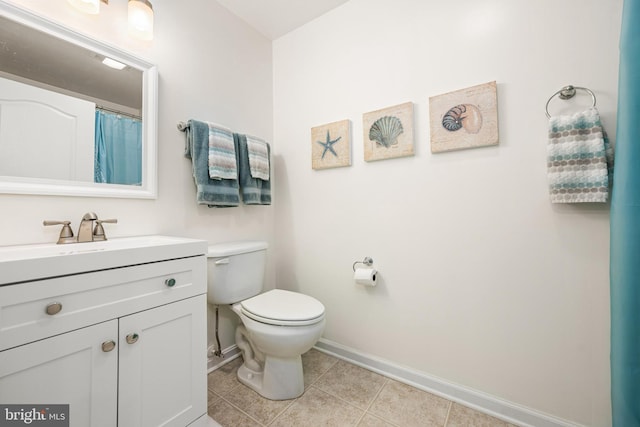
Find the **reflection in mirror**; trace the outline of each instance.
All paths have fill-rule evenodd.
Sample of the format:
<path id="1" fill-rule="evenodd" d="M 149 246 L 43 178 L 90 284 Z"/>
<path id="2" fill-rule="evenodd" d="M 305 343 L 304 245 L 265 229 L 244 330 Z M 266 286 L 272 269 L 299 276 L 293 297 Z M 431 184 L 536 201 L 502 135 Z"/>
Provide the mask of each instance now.
<path id="1" fill-rule="evenodd" d="M 0 192 L 11 193 L 153 198 L 156 194 L 156 112 L 157 72 L 154 66 L 127 53 L 81 35 L 0 0 Z"/>

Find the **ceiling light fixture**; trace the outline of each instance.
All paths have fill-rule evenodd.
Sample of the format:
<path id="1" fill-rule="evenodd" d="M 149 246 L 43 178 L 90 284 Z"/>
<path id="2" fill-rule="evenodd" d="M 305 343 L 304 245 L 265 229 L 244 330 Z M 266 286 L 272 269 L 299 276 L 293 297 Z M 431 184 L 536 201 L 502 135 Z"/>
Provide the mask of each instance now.
<path id="1" fill-rule="evenodd" d="M 128 0 L 128 23 L 129 33 L 135 37 L 144 40 L 153 40 L 153 31 L 154 17 L 152 4 L 147 0 Z"/>
<path id="2" fill-rule="evenodd" d="M 153 40 L 153 35 L 154 19 L 153 6 L 149 0 L 128 0 L 128 24 L 129 34 L 137 38 L 144 40 Z M 109 0 L 67 0 L 74 8 L 88 14 L 99 14 L 100 10 L 100 2 L 108 4 Z"/>
<path id="3" fill-rule="evenodd" d="M 68 0 L 68 3 L 72 5 L 75 8 L 85 13 L 92 14 L 98 14 L 100 10 L 100 3 L 101 1 L 106 4 L 108 4 L 108 0 Z"/>

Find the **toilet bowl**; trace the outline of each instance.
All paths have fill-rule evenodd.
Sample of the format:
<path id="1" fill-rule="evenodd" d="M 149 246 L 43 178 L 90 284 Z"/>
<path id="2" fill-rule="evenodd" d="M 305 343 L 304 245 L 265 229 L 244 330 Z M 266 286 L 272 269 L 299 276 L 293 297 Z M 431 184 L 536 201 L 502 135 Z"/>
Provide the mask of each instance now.
<path id="1" fill-rule="evenodd" d="M 242 323 L 236 327 L 235 341 L 243 356 L 243 364 L 238 370 L 238 380 L 268 399 L 281 400 L 296 398 L 304 392 L 303 370 L 301 356 L 313 346 L 321 336 L 325 325 L 325 310 L 323 304 L 314 298 L 300 293 L 278 289 L 262 292 L 267 246 L 265 242 L 241 242 L 209 246 L 208 285 L 208 301 L 215 305 L 228 305 L 239 317 Z"/>
<path id="2" fill-rule="evenodd" d="M 268 398 L 274 400 L 290 399 L 301 395 L 304 391 L 304 385 L 301 355 L 310 349 L 318 340 L 322 334 L 325 325 L 324 308 L 317 300 L 302 294 L 281 290 L 273 290 L 233 305 L 232 310 L 238 314 L 242 322 L 236 333 L 236 343 L 243 352 L 244 363 L 238 371 L 238 380 Z M 274 306 L 268 303 L 272 301 L 283 303 L 290 302 L 290 305 L 282 304 Z M 308 311 L 300 310 L 301 304 L 306 307 Z M 247 304 L 252 307 L 252 311 L 246 308 Z M 246 346 L 250 348 L 250 352 L 246 351 Z"/>

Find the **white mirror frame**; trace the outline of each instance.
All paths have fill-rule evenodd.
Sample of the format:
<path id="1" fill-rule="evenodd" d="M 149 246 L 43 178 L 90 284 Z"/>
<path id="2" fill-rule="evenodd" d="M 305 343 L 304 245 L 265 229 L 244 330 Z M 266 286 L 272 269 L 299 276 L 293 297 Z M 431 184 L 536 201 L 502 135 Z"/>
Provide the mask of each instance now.
<path id="1" fill-rule="evenodd" d="M 0 0 L 0 14 L 10 19 L 58 38 L 109 57 L 141 71 L 143 75 L 142 130 L 143 144 L 142 163 L 142 186 L 66 181 L 5 176 L 0 176 L 0 193 L 11 194 L 29 194 L 71 196 L 153 199 L 157 197 L 157 100 L 158 74 L 156 66 L 120 49 L 90 38 L 31 12 Z"/>

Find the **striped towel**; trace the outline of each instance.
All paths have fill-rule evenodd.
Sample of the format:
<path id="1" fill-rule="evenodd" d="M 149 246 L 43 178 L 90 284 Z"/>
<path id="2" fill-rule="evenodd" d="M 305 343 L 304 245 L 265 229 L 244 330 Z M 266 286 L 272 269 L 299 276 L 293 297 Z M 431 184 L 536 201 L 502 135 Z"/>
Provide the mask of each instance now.
<path id="1" fill-rule="evenodd" d="M 594 106 L 582 112 L 569 116 L 555 116 L 550 118 L 549 127 L 548 156 L 548 175 L 551 203 L 606 202 L 613 171 L 613 149 L 602 126 L 599 114 Z"/>
<path id="2" fill-rule="evenodd" d="M 223 179 L 231 179 L 236 180 L 238 176 L 236 155 L 232 131 L 217 124 L 207 122 L 209 129 L 208 169 L 210 178 L 218 180 Z"/>
<path id="3" fill-rule="evenodd" d="M 260 179 L 264 181 L 269 181 L 270 177 L 270 173 L 269 154 L 267 144 L 266 142 L 258 138 L 247 135 L 246 137 L 251 177 L 255 179 Z"/>

